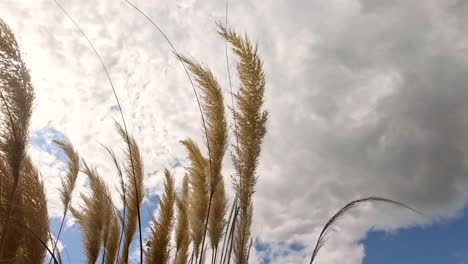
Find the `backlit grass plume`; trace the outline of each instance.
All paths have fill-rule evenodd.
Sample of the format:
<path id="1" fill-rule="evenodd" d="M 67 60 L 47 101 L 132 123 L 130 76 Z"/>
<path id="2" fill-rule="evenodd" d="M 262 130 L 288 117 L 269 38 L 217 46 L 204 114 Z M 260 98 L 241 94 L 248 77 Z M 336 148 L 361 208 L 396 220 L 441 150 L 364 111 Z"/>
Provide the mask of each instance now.
<path id="1" fill-rule="evenodd" d="M 29 72 L 23 60 L 15 37 L 11 30 L 1 18 L 0 21 L 0 156 L 0 260 L 8 262 L 18 261 L 24 263 L 42 261 L 46 249 L 41 245 L 48 239 L 48 220 L 46 203 L 43 184 L 39 179 L 39 174 L 30 159 L 26 151 L 28 140 L 28 132 L 32 110 L 32 105 L 34 97 L 34 93 Z"/>
<path id="2" fill-rule="evenodd" d="M 140 220 L 140 209 L 144 194 L 143 191 L 143 163 L 138 145 L 135 139 L 126 133 L 125 129 L 116 122 L 116 127 L 118 132 L 124 141 L 127 143 L 125 173 L 126 173 L 125 204 L 124 204 L 126 213 L 125 215 L 124 236 L 122 248 L 122 254 L 121 252 L 119 263 L 124 264 L 128 262 L 129 248 L 136 230 Z"/>
<path id="3" fill-rule="evenodd" d="M 193 250 L 195 257 L 199 257 L 200 248 L 203 237 L 206 215 L 207 217 L 209 198 L 209 187 L 207 183 L 207 171 L 208 161 L 204 158 L 196 144 L 192 140 L 188 139 L 181 142 L 187 149 L 189 161 L 190 159 L 191 164 L 189 168 L 189 180 L 191 188 L 191 192 L 189 206 L 189 218 Z"/>
<path id="4" fill-rule="evenodd" d="M 74 189 L 76 181 L 79 171 L 79 155 L 74 149 L 71 143 L 66 140 L 63 141 L 57 140 L 52 141 L 59 146 L 62 150 L 68 159 L 67 166 L 66 174 L 64 178 L 62 178 L 60 193 L 60 197 L 62 202 L 64 215 L 66 213 L 70 205 L 72 193 Z"/>
<path id="5" fill-rule="evenodd" d="M 244 264 L 248 263 L 248 258 L 249 242 L 251 238 L 250 229 L 252 218 L 252 212 L 253 208 L 252 197 L 257 178 L 256 174 L 256 170 L 261 149 L 261 144 L 266 131 L 267 112 L 263 110 L 263 100 L 266 81 L 262 66 L 262 62 L 257 53 L 257 47 L 253 45 L 247 37 L 241 37 L 235 32 L 218 23 L 219 29 L 219 34 L 232 45 L 233 52 L 237 55 L 238 59 L 237 68 L 240 80 L 240 86 L 235 98 L 237 105 L 237 109 L 233 109 L 233 113 L 237 131 L 235 131 L 239 145 L 234 145 L 233 161 L 237 175 L 237 179 L 235 183 L 236 196 L 239 200 L 239 205 L 240 209 L 236 231 L 234 247 L 234 255 L 237 264 Z"/>
<path id="6" fill-rule="evenodd" d="M 188 214 L 190 197 L 189 180 L 189 176 L 186 174 L 184 177 L 181 191 L 180 195 L 176 197 L 177 213 L 177 221 L 175 231 L 175 246 L 176 250 L 175 255 L 175 264 L 183 264 L 187 263 L 188 255 L 188 251 L 190 243 L 190 237 L 189 216 Z"/>
<path id="7" fill-rule="evenodd" d="M 30 158 L 27 155 L 22 161 L 20 173 L 20 181 L 18 185 L 17 196 L 21 197 L 19 203 L 15 205 L 15 212 L 20 211 L 21 219 L 15 217 L 10 226 L 10 230 L 16 229 L 21 230 L 22 234 L 21 246 L 16 251 L 16 259 L 17 263 L 33 263 L 44 259 L 46 251 L 42 243 L 47 241 L 49 230 L 48 215 L 46 197 L 43 184 L 39 178 L 39 173 L 32 163 Z M 9 244 L 12 239 L 18 239 L 18 237 L 8 237 L 6 243 Z M 25 229 L 30 231 L 24 232 Z"/>
<path id="8" fill-rule="evenodd" d="M 106 195 L 108 192 L 107 188 L 101 177 L 97 173 L 96 169 L 92 169 L 83 161 L 84 167 L 83 172 L 87 175 L 89 182 L 90 194 L 87 196 L 81 193 L 81 197 L 83 201 L 83 205 L 78 208 L 71 207 L 70 209 L 74 217 L 75 217 L 80 228 L 84 251 L 87 263 L 95 263 L 99 255 L 101 247 L 103 243 L 103 230 L 106 223 L 106 216 L 107 212 L 106 207 L 108 197 Z"/>
<path id="9" fill-rule="evenodd" d="M 159 215 L 157 219 L 153 218 L 153 222 L 151 228 L 151 232 L 150 245 L 147 263 L 156 264 L 164 264 L 169 262 L 169 249 L 171 236 L 174 220 L 174 212 L 175 194 L 174 179 L 170 172 L 166 169 L 164 173 L 165 177 L 164 192 L 159 201 Z"/>
<path id="10" fill-rule="evenodd" d="M 54 143 L 62 149 L 68 160 L 67 164 L 67 168 L 65 176 L 61 181 L 60 197 L 62 202 L 63 210 L 63 216 L 60 225 L 52 250 L 54 254 L 62 231 L 63 226 L 71 201 L 72 193 L 75 187 L 75 184 L 78 176 L 79 170 L 79 155 L 74 149 L 71 143 L 67 140 L 59 141 L 61 140 L 54 140 Z M 52 259 L 49 260 L 52 261 Z"/>
<path id="11" fill-rule="evenodd" d="M 71 207 L 71 201 L 80 167 L 80 158 L 69 141 L 54 141 L 63 151 L 67 158 L 67 167 L 60 189 L 60 196 L 63 207 L 63 218 L 52 251 L 47 245 L 48 238 L 53 236 L 49 233 L 47 206 L 43 183 L 27 152 L 28 132 L 34 95 L 29 73 L 23 61 L 14 35 L 5 23 L 0 21 L 0 263 L 43 263 L 46 249 L 55 263 L 61 263 L 61 254 L 54 255 L 67 211 L 71 211 L 80 229 L 86 263 L 129 264 L 129 253 L 138 225 L 140 245 L 140 263 L 157 264 L 173 263 L 177 264 L 202 263 L 208 258 L 205 250 L 212 250 L 212 263 L 225 263 L 248 264 L 253 241 L 250 229 L 253 215 L 253 196 L 257 179 L 257 169 L 268 116 L 263 107 L 266 80 L 256 46 L 245 36 L 240 35 L 222 25 L 218 25 L 219 33 L 232 48 L 238 59 L 237 67 L 240 83 L 232 108 L 236 144 L 229 145 L 222 89 L 211 71 L 206 67 L 194 60 L 179 54 L 162 30 L 144 13 L 129 1 L 124 0 L 151 22 L 166 39 L 187 73 L 200 110 L 207 152 L 205 156 L 197 144 L 190 139 L 181 141 L 187 150 L 189 163 L 179 196 L 175 190 L 175 180 L 169 171 L 165 171 L 164 191 L 159 201 L 159 216 L 153 220 L 148 240 L 148 251 L 143 259 L 140 209 L 144 196 L 142 157 L 136 140 L 128 133 L 123 112 L 108 70 L 96 49 L 84 32 L 59 3 L 54 0 L 86 39 L 103 67 L 110 84 L 122 118 L 122 126 L 116 123 L 116 130 L 125 143 L 123 167 L 111 148 L 106 147 L 119 174 L 119 190 L 123 203 L 123 208 L 115 209 L 110 191 L 97 171 L 83 161 L 83 171 L 89 182 L 89 192 L 81 195 L 81 207 Z M 312 263 L 325 242 L 330 230 L 351 209 L 364 202 L 384 202 L 412 209 L 396 201 L 377 197 L 370 197 L 350 202 L 328 220 L 319 236 L 310 261 Z M 228 146 L 233 147 L 232 158 L 235 170 L 234 183 L 235 197 L 228 219 L 226 219 L 227 191 L 222 171 L 223 159 Z M 218 259 L 218 250 L 221 239 L 223 242 Z M 199 89 L 192 84 L 192 75 Z M 206 236 L 210 241 L 210 245 L 205 245 Z"/>
<path id="12" fill-rule="evenodd" d="M 331 217 L 326 223 L 323 227 L 320 233 L 318 238 L 310 260 L 310 264 L 313 264 L 316 257 L 321 249 L 325 244 L 330 232 L 332 231 L 334 226 L 345 216 L 353 209 L 364 203 L 369 202 L 381 202 L 393 205 L 407 209 L 415 213 L 420 214 L 419 212 L 404 204 L 393 200 L 379 197 L 368 197 L 354 200 L 348 203 Z"/>
<path id="13" fill-rule="evenodd" d="M 110 192 L 103 180 L 96 170 L 91 168 L 83 161 L 84 167 L 83 171 L 87 176 L 89 181 L 90 191 L 89 195 L 80 194 L 84 204 L 79 208 L 69 208 L 76 219 L 81 231 L 84 251 L 88 263 L 95 263 L 101 251 L 103 263 L 109 264 L 113 264 L 116 258 L 118 246 L 120 230 L 117 215 L 112 201 Z"/>

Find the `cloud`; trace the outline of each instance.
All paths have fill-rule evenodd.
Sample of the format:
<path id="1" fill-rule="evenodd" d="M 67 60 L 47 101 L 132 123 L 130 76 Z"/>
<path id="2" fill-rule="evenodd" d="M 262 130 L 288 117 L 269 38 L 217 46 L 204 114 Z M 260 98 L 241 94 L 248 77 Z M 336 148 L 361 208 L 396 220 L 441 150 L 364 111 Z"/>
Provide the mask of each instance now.
<path id="1" fill-rule="evenodd" d="M 322 224 L 350 199 L 372 195 L 377 195 L 402 201 L 422 211 L 427 218 L 421 219 L 408 212 L 386 206 L 366 205 L 346 218 L 322 252 L 318 263 L 361 263 L 365 248 L 358 242 L 370 227 L 389 229 L 425 223 L 455 215 L 465 204 L 467 181 L 466 149 L 468 132 L 467 73 L 468 28 L 464 22 L 468 7 L 463 1 L 341 1 L 300 0 L 295 2 L 263 0 L 230 2 L 229 23 L 256 40 L 268 75 L 266 108 L 271 113 L 259 171 L 260 176 L 255 197 L 254 233 L 271 249 L 252 253 L 259 259 L 269 258 L 272 263 L 298 263 L 308 260 Z M 147 192 L 158 193 L 162 186 L 164 166 L 177 168 L 176 183 L 180 184 L 186 162 L 184 150 L 178 141 L 190 137 L 202 143 L 201 122 L 194 97 L 185 75 L 162 36 L 143 18 L 122 1 L 79 2 L 63 1 L 64 6 L 87 33 L 108 66 L 122 104 L 129 128 L 141 145 L 145 166 Z M 112 93 L 100 65 L 85 41 L 52 1 L 6 1 L 0 2 L 0 14 L 15 31 L 32 74 L 37 96 L 31 134 L 51 127 L 67 135 L 83 157 L 92 162 L 111 184 L 116 177 L 110 159 L 97 142 L 112 146 L 121 156 L 122 142 L 114 130 L 113 122 L 120 119 Z M 181 52 L 199 58 L 211 67 L 229 95 L 224 56 L 224 44 L 215 32 L 214 20 L 224 21 L 225 2 L 200 1 L 135 1 L 137 5 L 153 17 Z M 30 149 L 35 160 L 43 161 L 40 167 L 52 190 L 61 166 L 44 147 L 33 145 Z M 233 172 L 228 157 L 225 176 Z M 295 242 L 304 246 L 297 250 L 288 247 Z M 234 70 L 234 57 L 230 56 L 231 65 Z"/>

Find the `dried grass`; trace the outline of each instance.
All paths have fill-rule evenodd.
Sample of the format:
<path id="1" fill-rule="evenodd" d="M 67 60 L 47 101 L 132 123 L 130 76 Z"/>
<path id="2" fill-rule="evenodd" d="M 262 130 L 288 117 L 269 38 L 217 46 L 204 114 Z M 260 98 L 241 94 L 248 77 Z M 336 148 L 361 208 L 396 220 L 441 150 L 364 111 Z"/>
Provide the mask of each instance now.
<path id="1" fill-rule="evenodd" d="M 207 156 L 203 155 L 198 145 L 190 139 L 180 141 L 186 147 L 189 163 L 180 193 L 176 194 L 174 178 L 169 171 L 165 171 L 164 193 L 159 200 L 159 215 L 152 222 L 145 262 L 149 264 L 181 263 L 205 263 L 207 247 L 211 247 L 212 263 L 230 263 L 232 258 L 236 264 L 247 264 L 253 243 L 250 229 L 252 224 L 253 206 L 252 200 L 258 176 L 257 171 L 268 115 L 263 106 L 266 78 L 256 47 L 249 39 L 218 23 L 219 33 L 237 56 L 237 71 L 240 82 L 238 92 L 234 95 L 231 109 L 234 123 L 235 144 L 229 145 L 224 99 L 221 87 L 209 68 L 194 60 L 179 54 L 164 33 L 152 20 L 133 4 L 124 0 L 143 15 L 163 34 L 187 73 L 199 105 L 206 142 Z M 54 255 L 65 218 L 69 209 L 80 228 L 86 263 L 96 263 L 100 256 L 103 263 L 110 264 L 118 263 L 123 264 L 129 263 L 129 250 L 138 225 L 140 242 L 140 263 L 143 262 L 143 254 L 140 209 L 144 196 L 143 176 L 144 172 L 142 157 L 136 140 L 128 133 L 122 109 L 107 69 L 94 46 L 83 31 L 59 3 L 54 1 L 72 21 L 89 43 L 105 70 L 120 111 L 123 125 L 116 124 L 117 131 L 125 145 L 124 166 L 120 166 L 117 157 L 110 148 L 105 147 L 111 156 L 120 178 L 120 193 L 123 203 L 122 211 L 115 208 L 110 191 L 97 171 L 83 161 L 83 172 L 89 180 L 89 194 L 81 194 L 81 206 L 76 208 L 71 206 L 72 195 L 80 167 L 80 158 L 69 141 L 54 141 L 68 157 L 67 169 L 59 192 L 63 208 L 63 218 L 52 251 L 46 244 L 49 234 L 47 207 L 43 184 L 26 150 L 34 94 L 28 70 L 23 61 L 13 34 L 6 24 L 0 19 L 0 245 L 0 262 L 33 263 L 42 263 L 47 249 L 55 263 L 61 262 L 61 254 Z M 371 197 L 353 201 L 336 213 L 325 225 L 320 235 L 310 261 L 312 263 L 325 242 L 329 231 L 349 210 L 364 202 L 384 202 L 412 209 L 396 201 L 377 197 Z M 227 202 L 225 181 L 223 177 L 223 159 L 228 146 L 232 146 L 232 159 L 236 173 L 234 179 L 235 198 L 227 220 L 226 213 Z M 205 240 L 208 235 L 211 244 L 205 247 Z M 223 241 L 219 259 L 218 251 L 221 240 Z M 191 76 L 193 76 L 199 92 L 195 89 Z"/>

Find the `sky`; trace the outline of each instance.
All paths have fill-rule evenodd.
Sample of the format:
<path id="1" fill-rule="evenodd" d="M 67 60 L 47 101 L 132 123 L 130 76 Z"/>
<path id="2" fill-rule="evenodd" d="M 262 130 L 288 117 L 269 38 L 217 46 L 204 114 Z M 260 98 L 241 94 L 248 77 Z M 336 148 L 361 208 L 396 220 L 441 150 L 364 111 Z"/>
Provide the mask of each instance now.
<path id="1" fill-rule="evenodd" d="M 404 263 L 468 263 L 468 253 L 463 233 L 468 228 L 467 203 L 468 175 L 467 153 L 468 133 L 468 54 L 468 2 L 460 0 L 297 0 L 293 1 L 269 0 L 230 0 L 228 16 L 229 25 L 240 32 L 245 32 L 257 45 L 267 76 L 265 107 L 270 114 L 258 171 L 252 232 L 258 239 L 251 257 L 251 263 L 307 263 L 322 225 L 349 200 L 370 196 L 379 196 L 400 201 L 420 211 L 421 216 L 389 205 L 365 204 L 354 210 L 339 223 L 317 260 L 319 264 Z M 110 186 L 115 185 L 117 177 L 109 157 L 99 143 L 111 146 L 120 156 L 123 145 L 112 123 L 119 118 L 112 91 L 100 64 L 85 40 L 52 0 L 1 0 L 0 15 L 15 32 L 26 62 L 30 69 L 36 95 L 31 127 L 30 155 L 41 172 L 46 187 L 52 229 L 57 225 L 61 212 L 57 188 L 65 166 L 63 154 L 50 143 L 54 139 L 68 137 L 85 161 L 94 165 Z M 79 24 L 98 50 L 108 68 L 120 99 L 129 129 L 140 144 L 145 166 L 145 205 L 154 209 L 162 188 L 164 167 L 174 172 L 177 186 L 181 183 L 188 162 L 180 140 L 190 138 L 202 143 L 201 121 L 194 96 L 184 72 L 164 38 L 140 15 L 122 0 L 62 0 L 62 5 Z M 157 22 L 181 53 L 197 58 L 211 68 L 222 86 L 226 99 L 230 101 L 224 42 L 216 33 L 215 21 L 225 21 L 226 2 L 209 0 L 133 0 L 135 4 Z M 81 257 L 77 228 L 70 216 L 61 244 L 77 264 Z M 78 194 L 87 190 L 85 177 L 80 175 L 73 203 L 79 204 Z M 224 175 L 233 175 L 232 165 L 227 154 L 223 169 Z M 229 52 L 229 68 L 235 73 L 235 57 Z M 233 88 L 238 86 L 237 76 L 233 74 Z M 113 196 L 118 206 L 118 194 Z"/>

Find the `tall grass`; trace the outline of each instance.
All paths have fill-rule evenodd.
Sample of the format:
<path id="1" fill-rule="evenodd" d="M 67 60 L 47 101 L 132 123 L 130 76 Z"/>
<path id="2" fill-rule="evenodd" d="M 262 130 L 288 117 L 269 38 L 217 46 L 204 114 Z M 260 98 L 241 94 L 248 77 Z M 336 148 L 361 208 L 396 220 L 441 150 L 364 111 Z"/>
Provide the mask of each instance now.
<path id="1" fill-rule="evenodd" d="M 58 5 L 87 40 L 103 67 L 120 110 L 122 125 L 116 121 L 116 131 L 126 145 L 125 158 L 123 168 L 111 148 L 105 147 L 117 168 L 120 179 L 119 191 L 123 209 L 117 209 L 111 196 L 111 192 L 100 174 L 83 160 L 68 141 L 54 141 L 65 152 L 68 161 L 66 173 L 59 191 L 63 208 L 63 215 L 55 241 L 50 234 L 44 187 L 26 149 L 34 93 L 28 72 L 13 34 L 4 21 L 0 20 L 0 123 L 0 262 L 31 263 L 42 263 L 47 252 L 55 263 L 63 262 L 57 247 L 65 218 L 70 210 L 80 230 L 86 263 L 96 263 L 100 256 L 103 263 L 129 263 L 129 249 L 138 230 L 139 237 L 140 263 L 156 264 L 173 263 L 203 263 L 210 257 L 206 254 L 211 251 L 211 263 L 248 264 L 252 242 L 251 228 L 253 211 L 253 197 L 258 177 L 257 170 L 263 139 L 267 131 L 268 112 L 264 108 L 264 95 L 267 84 L 262 62 L 256 47 L 247 36 L 242 35 L 222 24 L 218 23 L 218 33 L 231 48 L 237 59 L 236 69 L 240 84 L 237 92 L 233 94 L 231 111 L 235 138 L 231 143 L 228 137 L 228 125 L 222 88 L 213 73 L 201 63 L 185 55 L 179 54 L 156 23 L 130 2 L 125 1 L 146 17 L 166 38 L 187 73 L 199 106 L 206 141 L 198 143 L 189 138 L 180 142 L 185 146 L 190 164 L 187 168 L 180 193 L 176 193 L 173 176 L 169 170 L 165 170 L 163 195 L 159 200 L 159 214 L 153 217 L 150 234 L 144 247 L 141 226 L 140 208 L 144 197 L 143 186 L 144 166 L 137 139 L 129 134 L 125 121 L 123 110 L 106 67 L 99 54 L 84 32 L 56 0 Z M 375 201 L 391 203 L 400 206 L 407 206 L 391 200 L 375 197 L 371 197 L 350 202 L 329 220 L 324 227 L 311 258 L 311 264 L 321 248 L 331 227 L 352 208 L 364 202 Z M 232 159 L 236 173 L 232 184 L 236 195 L 229 209 L 226 194 L 226 182 L 223 176 L 223 158 L 230 146 Z M 72 195 L 80 169 L 88 179 L 90 191 L 87 195 L 81 194 L 78 208 L 71 206 Z M 202 153 L 199 143 L 205 145 L 208 153 Z"/>

